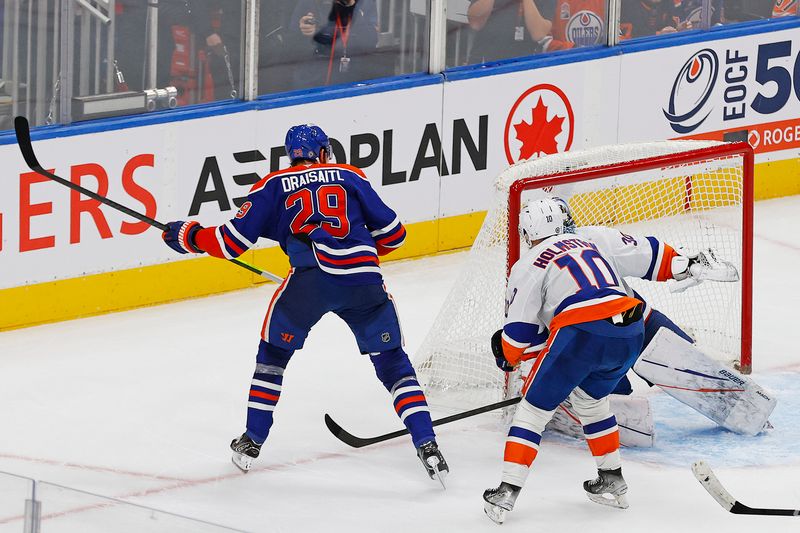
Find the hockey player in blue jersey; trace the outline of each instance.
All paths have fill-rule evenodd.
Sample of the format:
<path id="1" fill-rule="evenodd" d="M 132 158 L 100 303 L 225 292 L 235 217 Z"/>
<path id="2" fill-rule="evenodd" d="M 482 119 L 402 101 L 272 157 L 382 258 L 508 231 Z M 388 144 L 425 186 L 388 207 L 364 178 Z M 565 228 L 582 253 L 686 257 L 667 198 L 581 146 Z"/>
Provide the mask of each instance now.
<path id="1" fill-rule="evenodd" d="M 300 125 L 288 129 L 285 146 L 291 163 L 289 168 L 270 174 L 254 185 L 235 217 L 221 226 L 205 228 L 195 221 L 173 221 L 162 237 L 169 246 L 180 253 L 207 253 L 218 258 L 236 258 L 262 237 L 277 241 L 289 258 L 291 269 L 272 297 L 264 320 L 248 402 L 246 432 L 231 443 L 234 463 L 246 473 L 270 433 L 274 412 L 282 390 L 284 373 L 293 353 L 302 347 L 310 329 L 326 313 L 333 312 L 345 321 L 355 335 L 360 351 L 369 356 L 378 377 L 392 396 L 395 411 L 410 432 L 417 454 L 431 478 L 442 478 L 450 471 L 437 445 L 426 400 L 407 355 L 402 348 L 402 336 L 395 307 L 384 286 L 378 257 L 402 246 L 406 232 L 396 213 L 381 200 L 360 169 L 349 165 L 328 163 L 330 149 L 328 137 L 318 126 Z"/>

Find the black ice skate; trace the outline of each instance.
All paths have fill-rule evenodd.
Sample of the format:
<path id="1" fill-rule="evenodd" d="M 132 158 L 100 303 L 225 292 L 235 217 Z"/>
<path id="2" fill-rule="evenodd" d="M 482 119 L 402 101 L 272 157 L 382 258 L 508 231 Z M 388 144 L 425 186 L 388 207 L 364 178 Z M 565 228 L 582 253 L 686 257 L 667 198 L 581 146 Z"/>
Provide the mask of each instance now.
<path id="1" fill-rule="evenodd" d="M 233 452 L 232 461 L 239 469 L 246 473 L 250 470 L 252 461 L 259 456 L 261 445 L 257 444 L 245 434 L 232 441 L 230 447 Z"/>
<path id="2" fill-rule="evenodd" d="M 488 489 L 483 493 L 484 505 L 484 510 L 487 516 L 497 524 L 502 524 L 505 520 L 506 513 L 512 511 L 516 500 L 522 488 L 502 481 L 499 487 L 492 489 Z"/>
<path id="3" fill-rule="evenodd" d="M 431 479 L 438 479 L 444 489 L 446 488 L 443 480 L 449 472 L 449 468 L 435 441 L 429 441 L 418 447 L 417 454 Z"/>
<path id="4" fill-rule="evenodd" d="M 583 483 L 583 487 L 589 499 L 593 502 L 614 507 L 625 509 L 629 507 L 626 495 L 628 487 L 622 475 L 621 468 L 611 470 L 598 470 L 598 477 L 593 480 L 588 480 Z"/>

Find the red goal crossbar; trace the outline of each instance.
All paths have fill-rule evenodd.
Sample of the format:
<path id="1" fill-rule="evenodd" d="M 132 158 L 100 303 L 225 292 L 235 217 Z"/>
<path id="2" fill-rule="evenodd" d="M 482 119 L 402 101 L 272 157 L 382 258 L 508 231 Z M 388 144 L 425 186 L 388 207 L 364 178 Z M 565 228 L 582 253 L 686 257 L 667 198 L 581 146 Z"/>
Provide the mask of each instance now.
<path id="1" fill-rule="evenodd" d="M 515 181 L 509 190 L 507 273 L 520 256 L 520 240 L 516 238 L 523 190 L 538 189 L 582 181 L 586 181 L 629 173 L 656 169 L 660 169 L 726 157 L 741 157 L 743 162 L 742 177 L 742 266 L 741 270 L 742 298 L 740 370 L 743 374 L 749 374 L 752 369 L 752 273 L 753 251 L 753 209 L 754 195 L 753 188 L 754 154 L 750 145 L 745 142 L 737 142 L 682 152 L 625 162 L 565 171 L 548 175 L 525 178 Z M 687 180 L 687 202 L 691 193 L 691 182 Z"/>

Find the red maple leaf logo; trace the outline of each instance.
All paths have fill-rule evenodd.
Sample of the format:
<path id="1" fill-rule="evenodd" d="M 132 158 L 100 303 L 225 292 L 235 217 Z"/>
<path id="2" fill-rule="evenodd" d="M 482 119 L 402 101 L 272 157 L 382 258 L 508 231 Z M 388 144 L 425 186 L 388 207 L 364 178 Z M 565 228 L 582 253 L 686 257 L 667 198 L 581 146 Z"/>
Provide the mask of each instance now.
<path id="1" fill-rule="evenodd" d="M 554 154 L 558 152 L 556 138 L 562 131 L 562 127 L 565 117 L 554 116 L 551 120 L 547 121 L 548 108 L 544 105 L 540 95 L 536 106 L 532 110 L 532 120 L 530 124 L 523 120 L 519 123 L 514 124 L 517 139 L 523 143 L 520 149 L 519 160 L 528 159 L 535 155 L 540 156 L 544 154 Z"/>

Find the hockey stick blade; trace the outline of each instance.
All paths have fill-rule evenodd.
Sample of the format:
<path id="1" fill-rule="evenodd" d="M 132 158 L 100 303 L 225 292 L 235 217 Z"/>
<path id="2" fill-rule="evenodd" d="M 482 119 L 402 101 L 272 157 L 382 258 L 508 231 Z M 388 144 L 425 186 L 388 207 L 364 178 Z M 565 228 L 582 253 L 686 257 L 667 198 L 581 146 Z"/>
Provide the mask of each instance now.
<path id="1" fill-rule="evenodd" d="M 165 231 L 169 229 L 167 225 L 85 188 L 45 170 L 38 161 L 32 146 L 29 123 L 24 116 L 16 116 L 14 122 L 15 132 L 20 150 L 27 165 L 31 170 L 39 174 L 108 206 L 158 229 Z M 265 278 L 278 283 L 284 282 L 282 278 L 238 259 L 228 259 L 233 263 Z"/>
<path id="2" fill-rule="evenodd" d="M 733 497 L 722 485 L 708 464 L 703 461 L 697 461 L 692 466 L 692 470 L 696 478 L 711 496 L 726 510 L 734 514 L 753 515 L 794 516 L 800 516 L 800 510 L 765 508 L 754 508 L 744 505 Z"/>
<path id="3" fill-rule="evenodd" d="M 359 448 L 385 441 L 409 434 L 407 429 L 400 430 L 373 437 L 364 438 L 355 436 L 345 430 L 326 413 L 324 416 L 326 426 L 337 439 L 350 446 L 355 448 Z M 490 404 L 460 413 L 455 414 L 432 421 L 432 426 L 438 426 L 494 410 L 510 406 L 520 402 L 522 397 L 517 397 Z"/>

